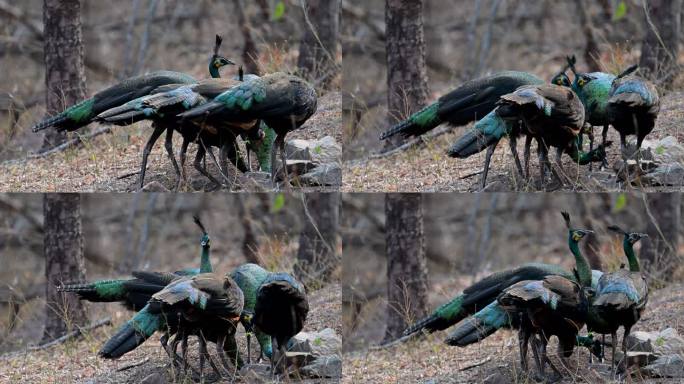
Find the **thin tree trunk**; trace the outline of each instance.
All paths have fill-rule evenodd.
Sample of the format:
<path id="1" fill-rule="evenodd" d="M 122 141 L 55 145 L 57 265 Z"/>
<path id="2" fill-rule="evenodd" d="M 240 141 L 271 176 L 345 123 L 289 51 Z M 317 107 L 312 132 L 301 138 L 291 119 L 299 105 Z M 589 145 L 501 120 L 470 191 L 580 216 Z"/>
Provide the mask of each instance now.
<path id="1" fill-rule="evenodd" d="M 600 52 L 596 40 L 594 27 L 593 27 L 587 10 L 588 8 L 586 0 L 575 0 L 575 9 L 577 9 L 577 14 L 586 42 L 584 53 L 584 58 L 590 72 L 601 70 L 600 63 Z"/>
<path id="2" fill-rule="evenodd" d="M 244 44 L 242 55 L 242 60 L 247 73 L 255 74 L 259 75 L 259 68 L 258 63 L 259 53 L 252 32 L 253 28 L 246 14 L 245 9 L 244 0 L 234 0 L 234 8 L 230 11 L 234 11 L 238 19 L 238 25 L 243 36 Z"/>
<path id="3" fill-rule="evenodd" d="M 327 87 L 335 77 L 338 71 L 335 61 L 339 32 L 340 0 L 307 0 L 301 2 L 306 4 L 305 14 L 306 20 L 304 27 L 305 32 L 300 45 L 298 61 L 298 66 L 306 78 L 320 82 L 322 87 Z"/>
<path id="4" fill-rule="evenodd" d="M 258 255 L 259 246 L 254 227 L 254 219 L 251 211 L 251 207 L 247 206 L 247 201 L 243 195 L 244 194 L 237 194 L 238 212 L 244 230 L 244 234 L 242 246 L 243 254 L 246 260 L 251 263 L 259 264 L 260 262 Z"/>
<path id="5" fill-rule="evenodd" d="M 80 194 L 58 194 L 53 193 L 44 195 L 44 224 L 45 228 L 44 243 L 44 249 L 46 264 L 46 316 L 43 343 L 59 337 L 72 330 L 74 326 L 86 324 L 88 319 L 84 305 L 75 295 L 59 293 L 55 288 L 66 282 L 85 280 L 85 267 L 83 253 L 83 241 L 81 228 L 80 199 Z"/>
<path id="6" fill-rule="evenodd" d="M 678 45 L 681 31 L 682 0 L 650 0 L 643 4 L 647 11 L 645 16 L 646 20 L 646 32 L 641 51 L 640 66 L 646 75 L 653 79 L 657 79 L 664 82 L 676 75 L 676 62 L 679 49 Z"/>
<path id="7" fill-rule="evenodd" d="M 425 49 L 422 10 L 423 0 L 386 0 L 385 16 L 386 24 L 386 44 L 388 99 L 388 121 L 390 125 L 402 120 L 425 105 L 428 99 L 427 76 L 425 62 Z M 401 144 L 402 140 L 398 135 L 386 142 L 386 149 L 393 148 Z"/>
<path id="8" fill-rule="evenodd" d="M 647 232 L 650 237 L 644 240 L 640 258 L 645 263 L 644 267 L 659 278 L 665 281 L 671 281 L 672 275 L 678 264 L 677 257 L 681 217 L 681 192 L 674 193 L 650 193 L 645 197 L 647 206 L 648 221 Z"/>
<path id="9" fill-rule="evenodd" d="M 303 195 L 305 213 L 305 224 L 299 240 L 299 247 L 295 272 L 298 278 L 308 286 L 314 284 L 318 281 L 326 281 L 339 264 L 339 255 L 337 255 L 337 241 L 339 222 L 340 195 L 337 191 L 332 193 L 309 193 Z"/>
<path id="10" fill-rule="evenodd" d="M 86 96 L 86 80 L 84 66 L 84 54 L 80 19 L 81 7 L 79 0 L 44 0 L 43 16 L 44 22 L 44 53 L 46 69 L 46 103 L 48 115 L 53 115 L 62 111 L 67 107 L 76 103 Z M 48 149 L 67 141 L 66 133 L 51 129 L 45 134 L 43 148 Z"/>
<path id="11" fill-rule="evenodd" d="M 387 290 L 388 304 L 385 340 L 389 341 L 398 337 L 408 324 L 427 314 L 427 271 L 424 242 L 422 200 L 422 194 L 386 194 L 385 199 L 385 207 L 386 221 L 385 226 L 388 286 Z"/>

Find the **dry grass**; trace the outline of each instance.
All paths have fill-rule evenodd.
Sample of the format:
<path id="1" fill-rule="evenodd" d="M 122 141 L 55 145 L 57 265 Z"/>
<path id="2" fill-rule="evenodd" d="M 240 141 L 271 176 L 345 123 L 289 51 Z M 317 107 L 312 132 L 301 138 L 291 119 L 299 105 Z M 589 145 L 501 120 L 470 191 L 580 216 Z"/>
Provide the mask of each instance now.
<path id="1" fill-rule="evenodd" d="M 342 383 L 373 382 L 395 383 L 404 382 L 439 383 L 481 383 L 487 379 L 507 383 L 534 383 L 532 379 L 519 375 L 520 366 L 517 345 L 517 335 L 510 331 L 499 331 L 482 342 L 465 348 L 451 347 L 443 343 L 449 330 L 436 333 L 389 349 L 377 351 L 358 351 L 345 354 L 344 359 L 345 368 Z M 653 331 L 673 326 L 681 335 L 684 331 L 684 324 L 681 320 L 684 313 L 684 297 L 682 285 L 672 285 L 667 288 L 652 292 L 649 297 L 649 305 L 641 320 L 633 329 Z M 589 367 L 586 349 L 574 353 L 570 361 L 570 370 L 566 371 L 563 383 L 613 383 L 604 373 L 605 366 L 597 364 Z M 671 379 L 642 378 L 638 372 L 631 377 L 634 383 L 672 383 Z M 556 365 L 560 364 L 557 357 L 554 338 L 549 347 L 549 354 Z M 464 287 L 457 281 L 451 288 L 455 293 Z M 463 369 L 482 362 L 486 362 L 478 367 L 461 371 Z M 375 311 L 383 311 L 385 306 L 376 306 Z M 431 290 L 433 298 L 439 288 Z"/>
<path id="2" fill-rule="evenodd" d="M 417 192 L 452 191 L 465 192 L 479 190 L 480 175 L 472 175 L 481 171 L 484 161 L 484 152 L 466 159 L 454 159 L 447 156 L 446 152 L 450 145 L 470 127 L 455 128 L 448 133 L 428 141 L 423 145 L 383 158 L 346 161 L 343 166 L 343 192 L 360 191 L 370 192 L 389 191 Z M 653 140 L 661 139 L 667 136 L 675 136 L 680 143 L 684 143 L 684 93 L 676 92 L 661 97 L 661 110 L 654 130 L 646 139 Z M 499 191 L 533 191 L 537 188 L 533 185 L 516 188 L 511 175 L 515 174 L 513 159 L 508 146 L 508 142 L 504 140 L 499 145 L 493 157 L 488 178 L 488 190 Z M 599 184 L 598 180 L 605 177 L 615 178 L 614 174 L 597 173 L 590 175 L 586 166 L 578 167 L 565 155 L 563 164 L 566 172 L 575 183 L 571 186 L 566 186 L 566 191 L 588 191 L 593 192 L 618 189 Z M 613 140 L 613 145 L 607 150 L 608 160 L 611 165 L 620 158 L 619 134 L 612 127 L 609 132 L 609 140 Z M 533 147 L 531 159 L 531 174 L 534 181 L 538 179 L 536 151 Z M 674 190 L 672 187 L 650 187 L 647 191 Z M 524 139 L 518 141 L 518 150 L 522 157 Z M 595 128 L 595 135 L 600 143 L 600 128 Z M 554 152 L 551 159 L 555 159 Z"/>

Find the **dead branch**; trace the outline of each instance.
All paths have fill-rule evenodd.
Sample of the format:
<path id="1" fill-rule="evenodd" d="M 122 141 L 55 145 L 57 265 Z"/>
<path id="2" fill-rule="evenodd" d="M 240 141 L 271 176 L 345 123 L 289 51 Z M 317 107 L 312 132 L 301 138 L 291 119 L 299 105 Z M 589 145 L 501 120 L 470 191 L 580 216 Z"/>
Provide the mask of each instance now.
<path id="1" fill-rule="evenodd" d="M 35 346 L 27 348 L 32 351 L 45 349 L 65 342 L 80 336 L 85 332 L 88 332 L 103 326 L 107 325 L 111 325 L 111 318 L 107 317 L 97 322 L 85 327 L 77 329 L 67 334 L 49 342 Z"/>
<path id="2" fill-rule="evenodd" d="M 120 372 L 134 368 L 142 365 L 149 361 L 149 357 L 147 357 L 143 359 L 143 360 L 129 364 L 123 366 L 117 369 L 118 372 Z"/>
<path id="3" fill-rule="evenodd" d="M 98 136 L 102 134 L 111 132 L 111 127 L 107 126 L 106 127 L 102 127 L 86 135 L 79 136 L 64 143 L 60 145 L 45 151 L 29 155 L 28 158 L 32 159 L 37 158 L 42 158 L 50 155 L 54 153 L 65 151 L 65 150 L 78 145 L 85 139 L 90 139 Z"/>
<path id="4" fill-rule="evenodd" d="M 429 140 L 451 131 L 452 127 L 448 125 L 444 125 L 428 133 L 415 138 L 410 140 L 398 147 L 382 152 L 370 155 L 369 158 L 372 159 L 377 159 L 387 157 L 397 153 L 403 152 L 415 146 L 423 144 Z"/>
<path id="5" fill-rule="evenodd" d="M 460 369 L 459 370 L 459 371 L 463 371 L 470 370 L 470 369 L 478 367 L 485 364 L 491 360 L 491 356 L 488 357 L 480 361 L 462 368 Z"/>

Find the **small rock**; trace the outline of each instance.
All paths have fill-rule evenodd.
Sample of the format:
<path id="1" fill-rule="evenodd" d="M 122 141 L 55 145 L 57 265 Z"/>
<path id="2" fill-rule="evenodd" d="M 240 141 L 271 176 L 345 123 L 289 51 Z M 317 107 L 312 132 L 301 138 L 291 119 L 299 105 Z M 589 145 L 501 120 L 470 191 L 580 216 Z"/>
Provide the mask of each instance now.
<path id="1" fill-rule="evenodd" d="M 270 366 L 266 364 L 246 364 L 239 370 L 239 375 L 243 378 L 245 382 L 254 383 L 265 383 L 270 381 Z"/>
<path id="2" fill-rule="evenodd" d="M 289 160 L 303 160 L 310 161 L 317 164 L 329 163 L 339 161 L 342 154 L 342 149 L 332 136 L 326 136 L 317 140 L 310 140 L 294 139 L 287 142 L 285 148 L 286 158 Z"/>
<path id="3" fill-rule="evenodd" d="M 142 191 L 147 192 L 169 192 L 169 190 L 163 185 L 159 182 L 157 181 L 153 181 L 143 186 Z"/>
<path id="4" fill-rule="evenodd" d="M 672 354 L 680 354 L 684 353 L 684 340 L 677 332 L 674 328 L 667 328 L 659 332 L 652 332 L 636 331 L 631 333 L 627 338 L 626 343 L 629 351 L 648 352 L 653 352 L 657 357 Z"/>
<path id="5" fill-rule="evenodd" d="M 684 361 L 680 355 L 667 355 L 659 357 L 655 362 L 644 367 L 642 370 L 652 376 L 674 378 L 684 378 Z"/>
<path id="6" fill-rule="evenodd" d="M 300 177 L 301 182 L 307 185 L 316 186 L 340 186 L 342 183 L 342 170 L 338 163 L 328 163 L 326 164 L 322 164 L 310 171 Z"/>
<path id="7" fill-rule="evenodd" d="M 320 356 L 335 355 L 340 354 L 342 343 L 341 339 L 332 328 L 326 328 L 319 332 L 301 332 L 293 337 L 291 343 L 288 347 L 289 350 L 300 350 L 311 353 L 316 357 Z"/>
<path id="8" fill-rule="evenodd" d="M 296 352 L 290 350 L 285 353 L 286 358 L 288 362 L 288 366 L 293 366 L 299 368 L 307 365 L 313 362 L 315 359 L 310 352 Z"/>
<path id="9" fill-rule="evenodd" d="M 270 177 L 270 173 L 266 172 L 247 172 L 246 171 L 245 176 L 252 179 L 267 190 L 269 190 L 273 189 L 273 185 L 271 182 Z"/>
<path id="10" fill-rule="evenodd" d="M 291 179 L 297 176 L 306 174 L 315 168 L 316 166 L 313 162 L 305 160 L 288 160 L 286 161 L 288 173 Z M 283 173 L 282 169 L 281 162 L 277 162 L 276 167 L 276 176 L 277 180 L 283 180 Z"/>
<path id="11" fill-rule="evenodd" d="M 163 375 L 159 372 L 155 372 L 147 376 L 140 381 L 140 384 L 166 384 L 166 380 L 165 380 Z"/>
<path id="12" fill-rule="evenodd" d="M 316 358 L 313 363 L 304 367 L 299 371 L 304 375 L 313 378 L 340 378 L 342 375 L 342 360 L 337 356 L 321 356 L 323 357 Z"/>
<path id="13" fill-rule="evenodd" d="M 642 177 L 642 181 L 647 185 L 658 186 L 679 186 L 684 185 L 684 165 L 673 163 L 668 164 L 663 164 Z"/>
<path id="14" fill-rule="evenodd" d="M 659 140 L 644 140 L 642 144 L 642 154 L 645 150 L 653 154 L 652 155 L 654 160 L 658 163 L 666 164 L 670 163 L 684 163 L 684 146 L 679 144 L 676 137 L 672 136 L 668 136 Z"/>

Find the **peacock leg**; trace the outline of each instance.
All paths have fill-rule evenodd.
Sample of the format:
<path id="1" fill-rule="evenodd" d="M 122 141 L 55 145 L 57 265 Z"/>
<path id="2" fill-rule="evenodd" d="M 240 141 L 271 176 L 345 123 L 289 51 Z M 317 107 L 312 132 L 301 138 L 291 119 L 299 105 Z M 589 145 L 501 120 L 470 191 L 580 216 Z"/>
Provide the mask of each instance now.
<path id="1" fill-rule="evenodd" d="M 251 332 L 249 332 L 246 334 L 247 342 L 247 364 L 251 364 Z"/>
<path id="2" fill-rule="evenodd" d="M 627 347 L 626 342 L 629 335 L 631 331 L 631 326 L 624 326 L 624 331 L 622 343 L 623 361 L 624 359 L 625 365 L 624 363 L 625 369 L 625 373 L 627 374 L 628 367 L 627 366 Z"/>
<path id="3" fill-rule="evenodd" d="M 612 354 L 611 370 L 613 379 L 615 377 L 616 355 L 617 334 L 614 330 L 611 334 Z"/>
<path id="4" fill-rule="evenodd" d="M 168 127 L 166 131 L 165 148 L 174 168 L 176 174 L 177 180 L 176 184 L 178 184 L 180 180 L 181 176 L 181 172 L 173 151 L 173 140 L 172 142 L 174 132 L 173 128 Z"/>
<path id="5" fill-rule="evenodd" d="M 273 351 L 271 358 L 271 370 L 273 378 L 275 378 L 276 372 L 276 365 L 277 367 L 276 361 L 279 357 L 277 355 L 279 351 L 277 347 L 277 340 L 273 337 L 271 337 L 271 340 Z"/>
<path id="6" fill-rule="evenodd" d="M 525 143 L 524 156 L 525 180 L 528 181 L 530 176 L 529 171 L 529 164 L 530 154 L 531 148 L 532 136 L 528 135 L 526 137 Z"/>
<path id="7" fill-rule="evenodd" d="M 206 150 L 201 140 L 198 144 L 198 148 L 196 156 L 194 161 L 194 165 L 195 169 L 199 171 L 203 175 L 220 187 L 222 184 L 207 171 L 205 167 L 202 166 L 202 159 L 205 158 Z"/>
<path id="8" fill-rule="evenodd" d="M 176 187 L 176 191 L 180 189 L 181 183 L 187 184 L 187 176 L 185 170 L 185 164 L 188 146 L 190 142 L 187 138 L 183 138 L 183 142 L 181 148 L 179 152 L 180 164 L 181 176 Z"/>
<path id="9" fill-rule="evenodd" d="M 601 355 L 600 362 L 602 363 L 604 362 L 605 352 L 605 334 L 602 334 L 602 338 L 601 353 L 602 357 Z"/>
<path id="10" fill-rule="evenodd" d="M 528 346 L 530 334 L 525 327 L 521 327 L 518 334 L 519 348 L 522 372 L 528 372 L 528 365 L 527 356 Z"/>
<path id="11" fill-rule="evenodd" d="M 140 173 L 140 179 L 139 181 L 140 185 L 140 189 L 142 189 L 144 185 L 144 181 L 146 169 L 147 165 L 148 157 L 154 145 L 162 133 L 164 132 L 165 128 L 159 126 L 155 123 L 153 123 L 154 130 L 152 134 L 148 140 L 144 148 L 142 161 Z"/>
<path id="12" fill-rule="evenodd" d="M 543 188 L 545 184 L 546 178 L 546 168 L 544 160 L 545 158 L 544 153 L 544 149 L 541 140 L 537 140 L 537 153 L 539 162 L 540 172 L 540 188 Z"/>
<path id="13" fill-rule="evenodd" d="M 199 334 L 200 352 L 200 375 L 203 375 L 203 360 L 206 358 L 210 366 L 219 378 L 223 376 L 208 352 L 207 346 L 206 339 L 202 331 L 201 330 Z"/>
<path id="14" fill-rule="evenodd" d="M 608 128 L 609 128 L 608 124 L 607 124 L 603 126 L 602 137 L 602 144 L 605 149 L 606 142 L 607 140 Z M 608 168 L 608 163 L 606 158 L 604 158 L 602 162 L 602 167 L 607 168 Z"/>
<path id="15" fill-rule="evenodd" d="M 486 185 L 486 181 L 490 164 L 491 158 L 495 149 L 498 144 L 498 140 L 490 146 L 487 149 L 481 182 L 481 188 L 483 191 Z"/>
<path id="16" fill-rule="evenodd" d="M 532 348 L 533 355 L 536 368 L 538 373 L 540 372 L 541 368 L 541 360 L 539 354 L 539 346 L 540 342 L 539 342 L 537 337 L 533 335 L 531 338 Z"/>
<path id="17" fill-rule="evenodd" d="M 181 351 L 182 355 L 183 365 L 183 372 L 185 376 L 186 374 L 189 366 L 187 358 L 188 344 L 188 337 L 187 333 L 183 332 L 182 335 Z"/>
<path id="18" fill-rule="evenodd" d="M 518 153 L 517 148 L 517 139 L 515 136 L 511 136 L 510 135 L 509 140 L 510 149 L 514 158 L 515 164 L 517 168 L 518 173 L 521 179 L 525 178 L 524 177 L 523 170 Z"/>
<path id="19" fill-rule="evenodd" d="M 272 145 L 271 150 L 271 181 L 274 186 L 275 186 L 276 172 L 277 170 L 275 165 L 276 163 L 276 152 L 278 148 L 277 145 Z M 279 136 L 279 134 L 276 138 L 277 141 Z"/>

